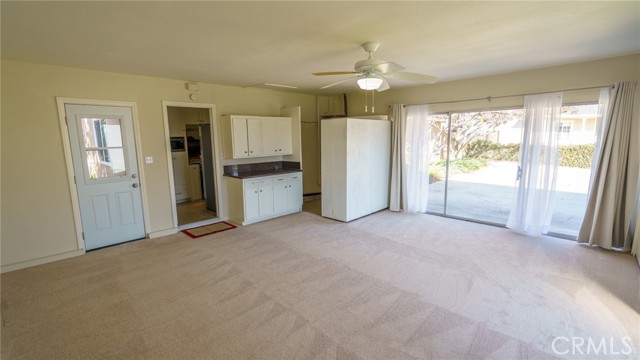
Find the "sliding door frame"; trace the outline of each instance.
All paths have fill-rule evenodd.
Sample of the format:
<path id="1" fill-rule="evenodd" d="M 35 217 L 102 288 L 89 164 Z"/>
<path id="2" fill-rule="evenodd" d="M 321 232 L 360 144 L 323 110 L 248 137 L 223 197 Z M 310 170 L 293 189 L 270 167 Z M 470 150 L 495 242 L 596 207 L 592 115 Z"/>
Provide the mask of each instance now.
<path id="1" fill-rule="evenodd" d="M 456 111 L 446 111 L 430 113 L 429 116 L 434 115 L 447 115 L 447 153 L 445 167 L 445 178 L 443 206 L 443 212 L 441 213 L 427 211 L 426 214 L 459 220 L 468 221 L 498 227 L 506 228 L 506 223 L 502 224 L 488 221 L 451 215 L 447 213 L 448 199 L 449 175 L 451 147 L 451 136 L 452 114 L 456 113 L 485 112 L 509 110 L 515 110 L 524 109 L 524 106 L 513 106 L 509 107 L 476 109 L 471 109 Z"/>
<path id="2" fill-rule="evenodd" d="M 450 163 L 451 145 L 451 137 L 452 115 L 455 113 L 482 112 L 500 111 L 507 110 L 515 110 L 524 109 L 524 106 L 510 106 L 512 107 L 489 108 L 478 110 L 471 109 L 456 111 L 445 111 L 430 113 L 429 116 L 442 115 L 447 115 L 447 134 L 446 138 L 447 144 L 447 151 L 445 169 L 445 178 L 443 204 L 443 209 L 442 213 L 430 211 L 426 211 L 425 213 L 431 215 L 483 224 L 498 227 L 506 228 L 506 223 L 504 224 L 453 215 L 447 214 L 448 200 Z M 575 241 L 576 237 L 571 235 L 554 232 L 548 232 L 543 235 L 553 237 Z M 575 102 L 563 103 L 561 107 L 588 105 L 598 105 L 597 101 L 577 101 Z"/>

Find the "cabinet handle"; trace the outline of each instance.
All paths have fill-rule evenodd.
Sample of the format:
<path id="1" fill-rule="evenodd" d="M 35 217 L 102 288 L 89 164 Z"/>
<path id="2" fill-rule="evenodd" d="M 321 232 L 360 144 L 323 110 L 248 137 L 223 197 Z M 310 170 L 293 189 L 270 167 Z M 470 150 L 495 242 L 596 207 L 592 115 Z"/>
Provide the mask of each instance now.
<path id="1" fill-rule="evenodd" d="M 257 190 L 253 192 L 256 194 L 259 192 Z"/>
<path id="2" fill-rule="evenodd" d="M 244 153 L 247 153 L 247 151 L 244 151 Z"/>

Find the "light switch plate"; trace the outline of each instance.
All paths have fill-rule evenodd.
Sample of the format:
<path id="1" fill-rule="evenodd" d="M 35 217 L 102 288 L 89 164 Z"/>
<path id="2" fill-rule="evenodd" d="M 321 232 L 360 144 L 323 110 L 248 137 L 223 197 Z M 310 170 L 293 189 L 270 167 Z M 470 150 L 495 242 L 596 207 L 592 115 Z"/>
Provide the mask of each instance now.
<path id="1" fill-rule="evenodd" d="M 146 156 L 144 159 L 146 164 L 152 164 L 153 162 L 153 157 L 151 156 Z"/>

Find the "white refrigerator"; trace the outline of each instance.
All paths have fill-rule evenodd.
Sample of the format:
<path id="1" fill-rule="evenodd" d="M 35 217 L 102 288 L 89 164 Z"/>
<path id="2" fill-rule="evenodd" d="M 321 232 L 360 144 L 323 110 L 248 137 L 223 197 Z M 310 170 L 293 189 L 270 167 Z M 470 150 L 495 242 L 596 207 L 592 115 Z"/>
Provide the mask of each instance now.
<path id="1" fill-rule="evenodd" d="M 346 222 L 359 218 L 389 207 L 390 160 L 391 136 L 391 122 L 385 119 L 343 118 L 321 119 L 321 170 L 322 216 Z"/>

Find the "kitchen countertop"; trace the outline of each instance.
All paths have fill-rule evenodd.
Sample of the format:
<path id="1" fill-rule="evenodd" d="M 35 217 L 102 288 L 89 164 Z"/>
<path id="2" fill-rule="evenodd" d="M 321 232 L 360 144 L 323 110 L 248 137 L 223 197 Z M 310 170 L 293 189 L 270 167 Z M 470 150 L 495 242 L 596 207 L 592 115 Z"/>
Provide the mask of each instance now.
<path id="1" fill-rule="evenodd" d="M 224 176 L 242 179 L 266 176 L 276 175 L 290 173 L 302 172 L 302 170 L 296 169 L 298 170 L 290 169 L 272 169 L 270 170 L 260 170 L 240 172 L 228 173 L 222 174 Z"/>

